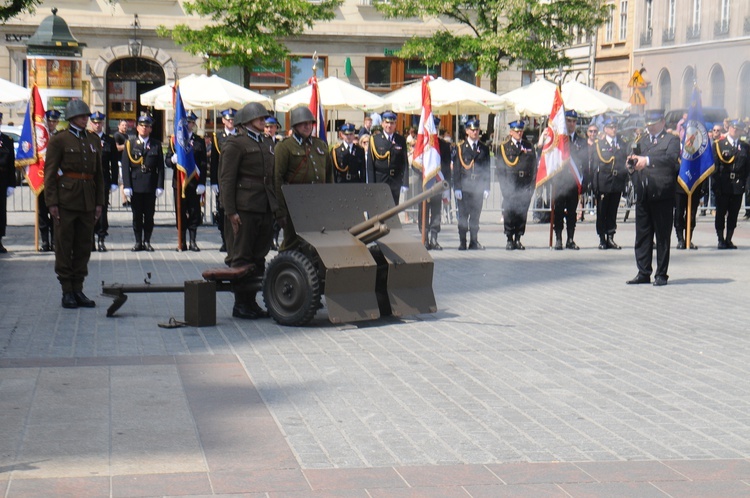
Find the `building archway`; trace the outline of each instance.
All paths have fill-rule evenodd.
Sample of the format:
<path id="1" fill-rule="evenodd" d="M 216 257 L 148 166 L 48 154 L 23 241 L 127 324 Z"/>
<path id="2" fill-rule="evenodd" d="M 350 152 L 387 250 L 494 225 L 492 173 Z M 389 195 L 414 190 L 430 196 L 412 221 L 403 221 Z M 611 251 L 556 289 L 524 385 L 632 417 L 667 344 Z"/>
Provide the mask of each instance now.
<path id="1" fill-rule="evenodd" d="M 618 85 L 613 82 L 608 82 L 602 87 L 601 92 L 619 100 L 621 98 L 622 92 Z"/>
<path id="2" fill-rule="evenodd" d="M 695 72 L 692 66 L 687 66 L 683 74 L 682 83 L 682 108 L 689 108 L 692 94 L 692 90 L 695 84 Z"/>
<path id="3" fill-rule="evenodd" d="M 718 63 L 711 69 L 710 76 L 710 106 L 714 107 L 725 108 L 725 76 L 722 68 Z"/>
<path id="4" fill-rule="evenodd" d="M 671 75 L 667 69 L 663 69 L 660 73 L 658 79 L 658 99 L 659 107 L 668 112 L 671 108 L 671 95 L 672 91 L 671 86 Z"/>
<path id="5" fill-rule="evenodd" d="M 738 83 L 736 86 L 738 94 L 737 97 L 738 109 L 738 113 L 737 117 L 741 118 L 750 117 L 750 92 L 748 92 L 744 83 L 750 80 L 750 62 L 744 62 L 739 71 Z"/>

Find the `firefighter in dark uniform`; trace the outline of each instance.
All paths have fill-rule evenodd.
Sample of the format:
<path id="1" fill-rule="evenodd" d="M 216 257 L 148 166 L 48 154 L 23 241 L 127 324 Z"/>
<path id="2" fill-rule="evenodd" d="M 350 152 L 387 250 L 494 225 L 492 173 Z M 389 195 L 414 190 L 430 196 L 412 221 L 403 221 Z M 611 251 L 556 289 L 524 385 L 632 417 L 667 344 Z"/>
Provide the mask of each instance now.
<path id="1" fill-rule="evenodd" d="M 442 246 L 438 243 L 438 234 L 441 230 L 441 225 L 442 207 L 444 200 L 450 200 L 450 190 L 446 190 L 441 196 L 434 196 L 426 201 L 427 207 L 426 217 L 427 235 L 425 246 L 427 250 L 443 250 Z M 452 156 L 453 152 L 450 143 L 445 140 L 441 136 L 438 140 L 439 149 L 440 153 L 441 167 L 440 171 L 444 180 L 450 184 L 452 180 Z M 422 232 L 422 208 L 424 203 L 419 203 L 418 208 L 418 224 L 420 235 Z M 434 116 L 435 128 L 439 130 L 440 118 Z M 413 164 L 414 168 L 420 171 L 420 178 L 422 175 L 422 170 L 420 165 Z"/>
<path id="2" fill-rule="evenodd" d="M 520 238 L 525 233 L 528 211 L 535 185 L 536 155 L 533 145 L 523 137 L 523 133 L 525 125 L 523 121 L 518 120 L 509 123 L 510 137 L 499 146 L 503 162 L 499 164 L 499 181 L 503 199 L 502 205 L 504 224 L 504 232 L 507 238 L 506 250 L 525 250 Z"/>
<path id="3" fill-rule="evenodd" d="M 280 122 L 273 116 L 268 116 L 265 121 L 264 133 L 271 139 L 275 146 L 276 143 L 280 141 L 277 135 L 280 128 Z M 281 226 L 274 219 L 271 249 L 278 251 L 279 247 L 279 239 L 281 230 Z"/>
<path id="4" fill-rule="evenodd" d="M 254 102 L 246 105 L 235 116 L 236 122 L 244 127 L 239 129 L 237 135 L 226 140 L 223 147 L 220 174 L 220 193 L 227 219 L 226 226 L 227 255 L 224 262 L 231 267 L 240 267 L 253 264 L 255 269 L 245 278 L 233 283 L 235 299 L 232 316 L 247 319 L 265 318 L 269 315 L 256 303 L 256 292 L 250 285 L 250 278 L 264 274 L 266 256 L 270 249 L 274 216 L 277 207 L 276 196 L 273 183 L 274 173 L 274 145 L 272 140 L 264 134 L 263 128 L 268 113 L 261 103 Z"/>
<path id="5" fill-rule="evenodd" d="M 594 145 L 594 153 L 592 157 L 592 168 L 594 172 L 593 188 L 596 198 L 597 216 L 596 227 L 599 238 L 599 249 L 622 249 L 614 240 L 617 227 L 617 214 L 621 197 L 628 180 L 627 158 L 630 148 L 621 136 L 617 134 L 617 121 L 613 118 L 607 118 L 604 123 L 604 138 L 597 140 Z"/>
<path id="6" fill-rule="evenodd" d="M 118 162 L 121 154 L 117 153 L 116 143 L 113 137 L 104 132 L 104 123 L 106 115 L 100 112 L 95 112 L 90 115 L 91 128 L 93 132 L 100 140 L 102 153 L 102 169 L 105 188 L 105 202 L 103 206 L 102 213 L 95 226 L 94 232 L 97 238 L 94 249 L 100 252 L 106 252 L 105 240 L 108 235 L 108 228 L 109 228 L 107 215 L 109 202 L 109 197 L 108 193 L 116 191 L 118 188 L 119 166 Z"/>
<path id="7" fill-rule="evenodd" d="M 729 125 L 725 138 L 716 141 L 713 145 L 713 149 L 715 169 L 712 182 L 716 204 L 715 227 L 717 233 L 719 249 L 736 249 L 736 245 L 732 241 L 743 196 L 750 167 L 750 146 L 740 139 L 744 127 L 740 120 L 732 120 Z"/>
<path id="8" fill-rule="evenodd" d="M 88 273 L 87 267 L 92 249 L 91 244 L 96 221 L 101 215 L 105 201 L 105 186 L 102 172 L 101 141 L 95 134 L 85 132 L 91 111 L 86 103 L 78 99 L 69 101 L 66 107 L 66 117 L 70 128 L 50 138 L 47 150 L 44 172 L 44 196 L 51 215 L 56 225 L 55 234 L 55 271 L 62 288 L 62 304 L 63 308 L 94 307 L 95 303 L 83 293 L 83 282 Z"/>
<path id="9" fill-rule="evenodd" d="M 459 142 L 455 148 L 453 160 L 453 187 L 458 209 L 458 216 L 459 250 L 467 250 L 467 231 L 469 235 L 468 250 L 481 250 L 485 247 L 478 242 L 479 222 L 484 200 L 489 196 L 490 186 L 490 155 L 489 148 L 479 141 L 480 125 L 478 119 L 470 119 L 465 123 L 466 140 Z"/>
<path id="10" fill-rule="evenodd" d="M 312 136 L 313 127 L 315 119 L 309 108 L 305 107 L 300 107 L 292 110 L 290 120 L 293 133 L 275 146 L 275 161 L 274 184 L 278 205 L 278 209 L 275 215 L 277 221 L 284 231 L 284 238 L 279 251 L 293 249 L 298 243 L 296 232 L 289 216 L 281 187 L 286 184 L 307 184 L 330 183 L 332 178 L 332 162 L 327 145 L 322 139 Z"/>
<path id="11" fill-rule="evenodd" d="M 46 252 L 54 251 L 54 232 L 55 224 L 47 208 L 46 200 L 44 195 L 41 193 L 37 197 L 37 205 L 38 203 L 37 214 L 38 223 L 41 239 L 41 251 Z M 58 133 L 57 127 L 62 113 L 53 109 L 46 111 L 45 115 L 47 122 L 48 132 L 50 138 Z"/>
<path id="12" fill-rule="evenodd" d="M 552 186 L 554 213 L 554 230 L 556 237 L 555 250 L 563 250 L 562 235 L 563 225 L 565 225 L 567 237 L 565 245 L 566 249 L 579 250 L 579 246 L 575 243 L 574 239 L 577 217 L 577 211 L 580 191 L 579 180 L 571 168 L 566 166 L 552 178 Z M 588 158 L 588 146 L 586 139 L 577 134 L 576 130 L 578 115 L 575 110 L 569 110 L 565 112 L 566 130 L 569 137 L 569 150 L 571 158 L 580 172 Z"/>
<path id="13" fill-rule="evenodd" d="M 395 132 L 397 115 L 389 110 L 382 114 L 382 132 L 371 134 L 369 151 L 374 173 L 374 183 L 385 183 L 389 185 L 395 204 L 399 204 L 399 198 L 401 193 L 408 190 L 408 161 L 406 140 L 403 136 Z"/>
<path id="14" fill-rule="evenodd" d="M 343 136 L 344 141 L 333 149 L 331 156 L 333 163 L 333 183 L 365 183 L 366 178 L 365 161 L 365 150 L 357 144 L 356 127 L 353 123 L 346 123 L 339 128 Z"/>
<path id="15" fill-rule="evenodd" d="M 214 134 L 212 142 L 210 171 L 211 187 L 216 204 L 216 209 L 215 218 L 217 227 L 220 232 L 222 243 L 220 247 L 220 252 L 226 252 L 225 229 L 225 212 L 220 199 L 219 181 L 220 175 L 220 162 L 224 144 L 229 137 L 236 135 L 237 131 L 234 121 L 237 109 L 229 108 L 222 111 L 223 130 Z"/>
<path id="16" fill-rule="evenodd" d="M 673 210 L 680 160 L 680 142 L 678 137 L 665 131 L 664 110 L 651 110 L 646 112 L 645 119 L 647 130 L 636 139 L 633 149 L 641 154 L 630 154 L 628 166 L 632 165 L 634 190 L 636 202 L 635 239 L 635 252 L 638 274 L 626 284 L 649 284 L 652 271 L 654 236 L 656 240 L 657 267 L 654 273 L 654 286 L 667 285 Z"/>
<path id="17" fill-rule="evenodd" d="M 125 195 L 131 199 L 131 207 L 133 215 L 133 227 L 136 242 L 131 251 L 155 251 L 150 243 L 154 225 L 154 218 L 156 199 L 164 193 L 164 160 L 161 142 L 150 136 L 153 120 L 149 115 L 143 115 L 138 118 L 136 128 L 137 136 L 128 140 L 121 159 L 124 191 Z"/>
<path id="18" fill-rule="evenodd" d="M 688 195 L 679 184 L 676 189 L 674 217 L 674 226 L 677 239 L 677 249 L 682 250 L 687 248 L 686 238 L 687 212 Z M 702 181 L 695 189 L 691 196 L 690 217 L 691 215 L 690 242 L 689 247 L 692 251 L 698 249 L 697 245 L 693 243 L 693 235 L 696 224 L 696 217 L 701 198 L 705 195 L 705 188 L 707 181 Z"/>
<path id="19" fill-rule="evenodd" d="M 207 168 L 207 154 L 205 141 L 203 137 L 194 133 L 195 124 L 198 117 L 191 111 L 186 116 L 189 133 L 188 141 L 193 150 L 196 168 L 196 173 L 184 187 L 184 196 L 180 200 L 180 213 L 175 215 L 181 217 L 181 244 L 177 250 L 199 252 L 196 240 L 198 226 L 202 223 L 201 204 L 201 198 L 205 193 L 205 188 Z M 177 190 L 178 184 L 178 171 L 176 167 L 178 160 L 175 148 L 175 138 L 173 135 L 170 140 L 170 146 L 165 157 L 165 166 L 173 169 L 173 192 L 175 196 L 175 209 L 178 205 L 177 196 L 183 194 Z M 189 235 L 189 246 L 186 240 L 186 230 Z"/>
<path id="20" fill-rule="evenodd" d="M 13 141 L 11 137 L 0 132 L 0 236 L 0 253 L 7 253 L 7 249 L 2 244 L 2 237 L 6 236 L 7 216 L 7 198 L 13 194 L 16 185 L 15 166 L 15 153 Z M 4 115 L 0 112 L 0 126 Z"/>

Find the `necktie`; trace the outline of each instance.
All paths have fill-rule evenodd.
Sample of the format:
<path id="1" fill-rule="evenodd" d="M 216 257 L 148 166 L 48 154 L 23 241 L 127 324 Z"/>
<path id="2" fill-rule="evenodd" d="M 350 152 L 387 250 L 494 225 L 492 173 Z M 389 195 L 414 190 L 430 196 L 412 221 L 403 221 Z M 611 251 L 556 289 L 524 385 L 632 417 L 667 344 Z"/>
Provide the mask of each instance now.
<path id="1" fill-rule="evenodd" d="M 654 144 L 656 143 L 656 137 L 655 135 L 651 135 L 651 143 Z"/>
<path id="2" fill-rule="evenodd" d="M 472 147 L 473 151 L 476 153 L 478 149 L 478 144 L 475 142 Z"/>

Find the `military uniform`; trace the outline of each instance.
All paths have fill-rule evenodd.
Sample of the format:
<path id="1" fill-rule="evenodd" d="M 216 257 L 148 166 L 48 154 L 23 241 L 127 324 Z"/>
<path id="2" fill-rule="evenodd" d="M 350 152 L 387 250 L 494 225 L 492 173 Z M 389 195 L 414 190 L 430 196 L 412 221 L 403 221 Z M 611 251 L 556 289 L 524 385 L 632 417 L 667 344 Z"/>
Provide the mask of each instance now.
<path id="1" fill-rule="evenodd" d="M 330 183 L 332 178 L 332 162 L 326 142 L 316 137 L 311 136 L 305 139 L 295 134 L 287 137 L 276 145 L 275 154 L 274 186 L 279 205 L 276 214 L 276 220 L 286 220 L 281 223 L 284 229 L 284 239 L 279 250 L 292 249 L 298 240 L 289 216 L 281 187 L 286 184 L 303 184 Z"/>
<path id="2" fill-rule="evenodd" d="M 592 186 L 596 197 L 596 206 L 597 212 L 596 229 L 600 239 L 599 248 L 604 249 L 612 248 L 617 249 L 621 247 L 614 242 L 614 237 L 617 227 L 617 214 L 622 194 L 629 178 L 627 166 L 627 159 L 629 147 L 619 134 L 610 142 L 606 137 L 596 141 L 593 146 L 592 162 L 593 178 Z"/>
<path id="3" fill-rule="evenodd" d="M 504 224 L 504 232 L 508 240 L 507 249 L 519 248 L 520 238 L 525 232 L 528 211 L 535 185 L 536 154 L 531 143 L 524 138 L 517 142 L 509 138 L 499 146 L 503 161 L 499 165 L 499 181 L 503 199 L 502 205 Z"/>
<path id="4" fill-rule="evenodd" d="M 153 230 L 157 188 L 164 190 L 164 161 L 161 143 L 150 136 L 146 142 L 139 136 L 128 140 L 122 155 L 123 188 L 132 189 L 131 206 L 133 217 L 133 226 L 136 242 L 135 250 L 142 250 L 145 244 L 149 244 Z"/>
<path id="5" fill-rule="evenodd" d="M 679 138 L 662 130 L 653 137 L 647 132 L 638 137 L 634 144 L 634 149 L 642 151 L 640 155 L 647 158 L 648 164 L 643 170 L 634 172 L 632 176 L 636 205 L 636 221 L 635 252 L 638 275 L 627 283 L 647 283 L 651 276 L 654 242 L 656 237 L 657 268 L 654 273 L 656 285 L 666 285 L 670 254 L 670 242 L 675 194 L 679 169 L 680 144 Z M 659 114 L 651 119 L 659 120 Z M 647 125 L 650 117 L 647 113 Z"/>
<path id="6" fill-rule="evenodd" d="M 11 137 L 0 132 L 0 196 L 3 196 L 0 200 L 0 253 L 8 252 L 2 244 L 1 239 L 6 235 L 7 217 L 7 192 L 9 188 L 15 188 L 16 184 L 15 169 L 15 154 L 13 141 Z"/>
<path id="7" fill-rule="evenodd" d="M 366 179 L 365 158 L 365 153 L 364 149 L 354 142 L 350 147 L 345 143 L 341 143 L 334 148 L 331 154 L 333 165 L 333 183 L 365 183 Z"/>
<path id="8" fill-rule="evenodd" d="M 389 185 L 395 204 L 399 203 L 400 192 L 402 186 L 408 186 L 408 160 L 406 139 L 401 135 L 395 132 L 390 139 L 384 132 L 377 132 L 370 137 L 369 153 L 374 175 L 374 183 L 385 183 Z"/>
<path id="9" fill-rule="evenodd" d="M 207 168 L 207 152 L 204 137 L 191 133 L 189 140 L 192 147 L 197 172 L 184 188 L 184 196 L 179 200 L 180 212 L 175 214 L 180 217 L 179 224 L 181 228 L 181 246 L 179 250 L 187 250 L 186 231 L 190 233 L 190 250 L 199 251 L 196 241 L 197 228 L 202 223 L 201 202 L 201 197 L 205 191 Z M 177 175 L 178 171 L 172 159 L 175 154 L 175 138 L 173 135 L 170 140 L 170 146 L 165 157 L 165 164 L 173 169 L 173 192 L 175 196 L 175 210 L 178 204 L 177 196 L 182 194 L 177 189 Z M 198 187 L 202 185 L 201 192 L 197 192 Z"/>
<path id="10" fill-rule="evenodd" d="M 719 242 L 718 246 L 720 249 L 735 248 L 732 239 L 737 223 L 738 214 L 741 207 L 746 182 L 750 168 L 750 145 L 738 139 L 731 142 L 728 136 L 713 143 L 713 150 L 715 169 L 712 181 L 712 186 L 715 196 L 716 207 L 715 226 Z M 726 227 L 726 235 L 724 231 Z"/>
<path id="11" fill-rule="evenodd" d="M 105 133 L 98 135 L 100 141 L 102 154 L 102 166 L 103 178 L 105 189 L 105 202 L 102 208 L 102 213 L 96 224 L 94 232 L 98 239 L 98 247 L 99 251 L 105 251 L 104 241 L 108 234 L 109 227 L 107 214 L 109 202 L 109 197 L 108 193 L 111 185 L 117 185 L 119 177 L 119 160 L 120 154 L 117 152 L 115 138 Z"/>
<path id="12" fill-rule="evenodd" d="M 473 146 L 467 139 L 458 143 L 453 152 L 453 185 L 454 191 L 461 191 L 461 200 L 457 197 L 458 221 L 458 230 L 460 241 L 460 247 L 466 247 L 466 241 L 467 231 L 469 234 L 469 248 L 478 248 L 478 237 L 479 225 L 484 199 L 484 192 L 490 192 L 490 152 L 488 147 L 480 142 L 474 142 Z"/>
<path id="13" fill-rule="evenodd" d="M 677 249 L 687 249 L 686 239 L 687 211 L 688 195 L 679 184 L 676 190 L 674 216 L 674 226 L 677 239 L 678 240 Z M 696 224 L 696 217 L 701 198 L 704 194 L 706 182 L 705 181 L 698 185 L 691 196 L 691 204 L 690 209 L 691 221 L 690 232 L 691 236 L 690 249 L 697 249 L 692 237 Z"/>
<path id="14" fill-rule="evenodd" d="M 237 132 L 236 128 L 229 132 L 225 130 L 214 134 L 211 143 L 211 153 L 210 176 L 212 185 L 219 185 L 220 179 L 220 168 L 223 151 L 225 143 L 229 137 L 235 136 Z M 222 243 L 221 250 L 226 250 L 225 233 L 225 211 L 221 199 L 221 194 L 215 197 L 216 203 L 216 221 L 217 227 L 221 235 Z M 233 120 L 234 118 L 234 109 L 233 112 L 225 114 L 229 117 L 230 113 Z"/>
<path id="15" fill-rule="evenodd" d="M 90 258 L 96 207 L 105 205 L 105 191 L 101 155 L 101 143 L 96 134 L 77 129 L 72 126 L 68 129 L 53 136 L 48 143 L 44 173 L 44 196 L 47 206 L 57 206 L 59 213 L 59 218 L 55 232 L 55 271 L 64 293 L 82 293 L 84 279 L 88 275 L 87 265 Z M 71 306 L 64 307 L 75 307 L 75 300 Z"/>

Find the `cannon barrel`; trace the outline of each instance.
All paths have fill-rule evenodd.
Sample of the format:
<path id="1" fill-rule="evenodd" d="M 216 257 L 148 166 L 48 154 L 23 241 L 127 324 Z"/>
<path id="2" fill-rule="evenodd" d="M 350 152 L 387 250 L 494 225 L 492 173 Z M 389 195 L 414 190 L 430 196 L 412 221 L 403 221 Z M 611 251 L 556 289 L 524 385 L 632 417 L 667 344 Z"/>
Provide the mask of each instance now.
<path id="1" fill-rule="evenodd" d="M 443 181 L 435 184 L 434 186 L 418 195 L 371 218 L 350 228 L 349 231 L 353 236 L 357 237 L 364 232 L 374 227 L 378 224 L 421 202 L 441 193 L 449 188 L 448 181 Z"/>

